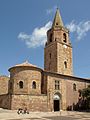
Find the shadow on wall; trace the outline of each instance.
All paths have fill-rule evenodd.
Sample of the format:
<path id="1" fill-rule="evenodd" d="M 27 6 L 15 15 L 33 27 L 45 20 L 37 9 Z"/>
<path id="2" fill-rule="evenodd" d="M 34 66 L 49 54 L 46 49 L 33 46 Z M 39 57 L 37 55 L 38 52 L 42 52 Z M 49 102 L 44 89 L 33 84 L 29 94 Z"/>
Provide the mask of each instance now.
<path id="1" fill-rule="evenodd" d="M 90 110 L 90 104 L 89 106 L 90 102 L 89 101 L 81 99 L 80 98 L 77 104 L 72 103 L 74 104 L 72 105 L 67 107 L 67 110 L 70 111 L 74 110 L 75 111 L 79 111 Z"/>
<path id="2" fill-rule="evenodd" d="M 78 99 L 78 102 L 75 104 L 74 102 L 73 105 L 67 107 L 67 110 L 70 111 L 72 110 L 77 111 L 90 111 L 90 98 L 88 98 L 81 96 L 81 92 L 80 95 Z"/>

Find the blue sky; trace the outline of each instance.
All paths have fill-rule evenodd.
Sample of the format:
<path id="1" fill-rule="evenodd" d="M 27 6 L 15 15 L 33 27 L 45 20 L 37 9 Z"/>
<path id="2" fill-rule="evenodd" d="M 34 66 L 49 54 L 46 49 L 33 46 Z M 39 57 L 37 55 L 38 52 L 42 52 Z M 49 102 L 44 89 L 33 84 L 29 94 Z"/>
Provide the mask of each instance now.
<path id="1" fill-rule="evenodd" d="M 90 0 L 7 0 L 0 0 L 0 51 L 0 75 L 9 75 L 8 69 L 16 64 L 22 63 L 26 60 L 27 60 L 31 63 L 43 68 L 44 62 L 44 43 L 46 40 L 46 33 L 47 29 L 49 29 L 53 20 L 57 6 L 60 9 L 61 15 L 65 26 L 67 26 L 71 32 L 70 33 L 70 37 L 73 48 L 73 64 L 74 74 L 75 76 L 84 77 L 90 78 L 90 13 L 89 15 L 90 9 Z"/>

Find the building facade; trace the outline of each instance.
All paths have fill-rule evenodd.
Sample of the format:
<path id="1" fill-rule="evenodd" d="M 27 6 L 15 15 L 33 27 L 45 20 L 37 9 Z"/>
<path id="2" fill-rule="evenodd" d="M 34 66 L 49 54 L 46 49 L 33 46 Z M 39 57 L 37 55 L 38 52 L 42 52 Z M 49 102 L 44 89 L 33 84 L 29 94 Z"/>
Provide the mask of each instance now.
<path id="1" fill-rule="evenodd" d="M 0 88 L 0 107 L 10 109 L 14 109 L 23 108 L 27 107 L 28 110 L 33 111 L 58 111 L 63 110 L 74 109 L 74 106 L 78 103 L 81 96 L 79 91 L 89 86 L 90 84 L 90 80 L 88 79 L 81 78 L 75 77 L 73 74 L 72 59 L 72 46 L 69 37 L 69 32 L 67 28 L 65 28 L 60 15 L 59 9 L 57 9 L 53 23 L 51 28 L 47 32 L 47 41 L 45 45 L 44 52 L 44 70 L 36 66 L 31 64 L 27 61 L 21 64 L 20 64 L 14 66 L 9 69 L 10 74 L 10 78 L 3 78 L 3 80 L 2 81 L 0 76 L 0 85 L 3 86 L 1 85 L 5 86 Z"/>

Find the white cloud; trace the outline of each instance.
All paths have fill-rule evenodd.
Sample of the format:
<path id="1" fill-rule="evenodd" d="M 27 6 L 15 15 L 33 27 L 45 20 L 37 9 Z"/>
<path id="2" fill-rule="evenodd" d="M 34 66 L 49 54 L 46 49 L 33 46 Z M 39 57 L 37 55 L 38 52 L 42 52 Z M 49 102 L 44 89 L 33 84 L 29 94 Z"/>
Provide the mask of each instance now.
<path id="1" fill-rule="evenodd" d="M 77 37 L 76 39 L 79 40 L 83 39 L 84 35 L 85 37 L 87 33 L 90 29 L 90 21 L 81 22 L 77 24 L 75 21 L 70 22 L 72 23 L 66 25 L 66 27 L 71 31 L 69 32 L 76 33 Z"/>
<path id="2" fill-rule="evenodd" d="M 46 10 L 46 12 L 48 15 L 54 13 L 56 11 L 57 7 L 58 6 L 54 6 L 54 7 Z"/>
<path id="3" fill-rule="evenodd" d="M 45 43 L 47 39 L 47 37 L 46 33 L 49 28 L 50 30 L 50 28 L 52 24 L 52 23 L 50 20 L 46 25 L 39 28 L 37 27 L 33 30 L 32 34 L 28 34 L 24 32 L 20 32 L 18 36 L 18 39 L 23 40 L 26 44 L 28 48 L 35 48 L 41 46 L 43 46 Z M 66 26 L 70 31 L 70 32 L 75 34 L 76 35 L 76 39 L 79 40 L 83 39 L 84 36 L 86 36 L 87 32 L 90 31 L 90 21 L 81 22 L 77 24 L 75 21 L 72 21 L 72 22 L 66 25 Z"/>
<path id="4" fill-rule="evenodd" d="M 46 34 L 47 30 L 51 27 L 52 23 L 50 20 L 46 25 L 40 28 L 38 28 L 38 27 L 33 30 L 32 34 L 29 35 L 29 34 L 22 32 L 19 33 L 18 38 L 19 39 L 23 40 L 26 44 L 28 47 L 29 48 L 35 48 L 41 46 L 45 44 L 47 38 Z"/>

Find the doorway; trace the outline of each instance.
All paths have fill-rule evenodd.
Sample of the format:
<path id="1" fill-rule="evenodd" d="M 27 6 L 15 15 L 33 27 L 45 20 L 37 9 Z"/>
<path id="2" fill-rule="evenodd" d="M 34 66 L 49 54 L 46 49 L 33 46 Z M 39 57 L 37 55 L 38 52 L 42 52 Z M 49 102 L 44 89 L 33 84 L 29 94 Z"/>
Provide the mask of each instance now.
<path id="1" fill-rule="evenodd" d="M 59 102 L 60 104 L 59 100 L 54 100 L 54 111 L 59 111 L 60 109 L 60 105 Z"/>
<path id="2" fill-rule="evenodd" d="M 61 98 L 61 94 L 58 92 L 54 94 L 53 101 L 53 110 L 56 111 L 60 111 L 61 105 L 60 107 L 61 103 L 61 99 L 59 98 Z"/>

